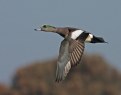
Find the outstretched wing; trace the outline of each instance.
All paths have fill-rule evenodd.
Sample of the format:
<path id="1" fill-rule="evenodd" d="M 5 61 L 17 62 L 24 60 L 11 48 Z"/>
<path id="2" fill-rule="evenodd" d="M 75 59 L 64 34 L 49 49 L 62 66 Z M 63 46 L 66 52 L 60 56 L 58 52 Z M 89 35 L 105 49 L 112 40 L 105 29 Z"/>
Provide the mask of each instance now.
<path id="1" fill-rule="evenodd" d="M 78 64 L 80 62 L 84 51 L 85 45 L 83 41 L 76 40 L 72 40 L 70 44 L 70 48 L 69 46 L 70 50 L 69 48 L 70 56 L 70 61 L 72 66 L 74 66 Z"/>
<path id="2" fill-rule="evenodd" d="M 71 67 L 70 60 L 69 47 L 69 40 L 68 39 L 64 39 L 61 43 L 60 50 L 59 51 L 59 55 L 57 63 L 56 77 L 56 81 L 58 82 L 62 80 L 64 80 L 64 79 L 66 75 L 70 69 Z"/>
<path id="3" fill-rule="evenodd" d="M 56 77 L 56 81 L 58 82 L 62 80 L 64 80 L 64 79 L 67 75 L 67 74 L 71 68 L 73 66 L 77 64 L 81 59 L 84 49 L 84 42 L 80 42 L 76 40 L 70 39 L 72 40 L 64 39 L 61 43 L 59 54 L 58 60 L 57 63 Z"/>

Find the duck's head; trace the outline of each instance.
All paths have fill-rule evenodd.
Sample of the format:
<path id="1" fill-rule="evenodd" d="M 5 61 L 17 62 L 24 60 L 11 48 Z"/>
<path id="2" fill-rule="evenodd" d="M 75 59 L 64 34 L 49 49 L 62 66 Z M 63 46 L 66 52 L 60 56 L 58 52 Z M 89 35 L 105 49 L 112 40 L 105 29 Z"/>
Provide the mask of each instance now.
<path id="1" fill-rule="evenodd" d="M 35 31 L 39 31 L 52 32 L 56 32 L 56 27 L 49 25 L 44 25 L 42 26 L 38 29 L 34 29 Z"/>

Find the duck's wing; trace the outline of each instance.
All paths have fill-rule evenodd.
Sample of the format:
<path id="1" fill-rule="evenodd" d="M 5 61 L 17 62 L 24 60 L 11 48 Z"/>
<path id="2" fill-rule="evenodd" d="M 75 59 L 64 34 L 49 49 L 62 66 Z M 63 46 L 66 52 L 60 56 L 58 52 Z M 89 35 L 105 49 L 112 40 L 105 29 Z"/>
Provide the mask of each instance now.
<path id="1" fill-rule="evenodd" d="M 84 50 L 85 46 L 84 41 L 74 40 L 72 41 L 71 41 L 69 49 L 70 48 L 69 50 L 70 54 L 70 61 L 72 66 L 74 66 L 78 64 L 81 60 Z"/>
<path id="2" fill-rule="evenodd" d="M 60 82 L 61 80 L 64 80 L 65 77 L 67 72 L 65 69 L 67 68 L 67 69 L 70 69 L 71 68 L 71 64 L 70 65 L 69 40 L 65 39 L 61 42 L 61 45 L 60 44 L 59 57 L 58 57 L 58 61 L 57 61 L 57 69 L 56 69 L 56 82 Z M 67 66 L 68 63 L 68 66 Z M 67 67 L 68 67 L 68 68 Z"/>
<path id="3" fill-rule="evenodd" d="M 71 39 L 71 40 L 64 39 L 61 43 L 59 54 L 58 60 L 57 63 L 56 77 L 56 81 L 58 82 L 62 80 L 64 80 L 64 79 L 67 75 L 67 74 L 71 68 L 73 66 L 77 64 L 78 64 L 81 59 L 84 49 L 84 42 L 82 42 L 75 40 Z"/>

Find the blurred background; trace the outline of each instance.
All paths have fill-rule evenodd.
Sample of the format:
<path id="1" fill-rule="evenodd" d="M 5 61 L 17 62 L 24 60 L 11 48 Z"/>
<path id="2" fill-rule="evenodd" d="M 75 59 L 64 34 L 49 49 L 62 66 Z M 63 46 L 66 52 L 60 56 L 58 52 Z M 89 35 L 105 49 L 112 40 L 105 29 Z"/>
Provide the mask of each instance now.
<path id="1" fill-rule="evenodd" d="M 78 95 L 120 95 L 121 93 L 121 64 L 120 66 L 121 58 L 121 51 L 120 53 L 121 45 L 121 41 L 120 37 L 121 33 L 121 1 L 119 0 L 84 0 L 36 0 L 32 1 L 26 0 L 8 0 L 10 1 L 4 0 L 0 0 L 0 85 L 0 93 L 4 93 L 8 95 L 8 93 L 12 95 L 68 95 L 74 95 L 75 92 Z M 44 25 L 42 24 L 47 24 L 64 27 L 68 26 L 73 27 L 80 28 L 89 32 L 97 36 L 103 37 L 109 44 L 86 44 L 85 53 L 83 60 L 83 64 L 78 65 L 78 67 L 72 69 L 72 71 L 65 81 L 59 84 L 55 84 L 54 80 L 55 78 L 55 73 L 56 59 L 58 55 L 59 45 L 63 38 L 56 34 L 52 33 L 37 32 L 33 30 L 38 27 Z M 48 64 L 41 64 L 46 63 Z"/>

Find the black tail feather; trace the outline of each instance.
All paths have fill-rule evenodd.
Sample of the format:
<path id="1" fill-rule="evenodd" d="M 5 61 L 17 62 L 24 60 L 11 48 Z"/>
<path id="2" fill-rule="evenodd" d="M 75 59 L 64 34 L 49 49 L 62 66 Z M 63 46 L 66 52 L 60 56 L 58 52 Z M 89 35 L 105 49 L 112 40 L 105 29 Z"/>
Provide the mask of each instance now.
<path id="1" fill-rule="evenodd" d="M 93 36 L 91 43 L 109 43 L 107 42 L 101 37 L 97 37 Z"/>

